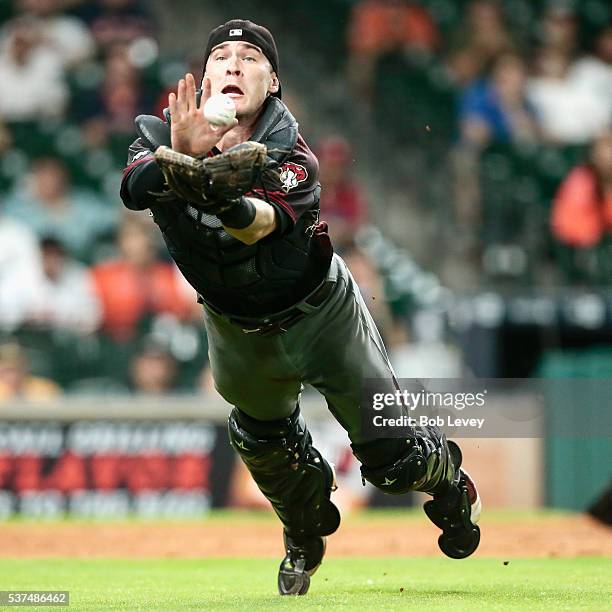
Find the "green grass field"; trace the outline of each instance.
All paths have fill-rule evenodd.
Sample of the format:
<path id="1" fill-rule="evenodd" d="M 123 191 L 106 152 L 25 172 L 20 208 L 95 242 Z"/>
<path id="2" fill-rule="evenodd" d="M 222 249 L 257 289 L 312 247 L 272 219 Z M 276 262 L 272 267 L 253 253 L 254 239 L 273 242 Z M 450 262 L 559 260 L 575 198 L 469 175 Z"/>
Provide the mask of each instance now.
<path id="1" fill-rule="evenodd" d="M 334 558 L 327 560 L 313 579 L 309 595 L 297 598 L 276 597 L 276 561 L 271 559 L 208 559 L 199 560 L 171 559 L 149 560 L 0 560 L 0 590 L 70 590 L 70 610 L 263 610 L 280 609 L 303 610 L 453 610 L 609 610 L 612 600 L 612 558 L 511 559 L 507 565 L 496 559 L 470 559 L 460 562 L 439 558 L 344 559 Z"/>

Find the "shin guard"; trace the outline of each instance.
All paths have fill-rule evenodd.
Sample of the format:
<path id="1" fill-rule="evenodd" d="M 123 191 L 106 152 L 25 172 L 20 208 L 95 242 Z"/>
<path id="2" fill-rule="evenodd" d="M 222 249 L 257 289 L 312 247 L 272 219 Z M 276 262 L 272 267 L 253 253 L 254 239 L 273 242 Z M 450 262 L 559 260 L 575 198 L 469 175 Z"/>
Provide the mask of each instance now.
<path id="1" fill-rule="evenodd" d="M 229 417 L 229 437 L 231 443 L 247 467 L 261 491 L 270 502 L 283 524 L 289 537 L 325 536 L 334 533 L 340 524 L 340 515 L 336 507 L 330 500 L 330 495 L 335 486 L 333 469 L 312 444 L 312 439 L 299 412 L 299 408 L 288 418 L 275 421 L 261 421 L 253 419 L 235 407 Z"/>
<path id="2" fill-rule="evenodd" d="M 352 444 L 353 452 L 362 465 L 361 470 L 363 478 L 384 492 L 391 494 L 401 494 L 411 491 L 419 491 L 433 494 L 447 489 L 453 481 L 455 470 L 445 436 L 435 427 L 414 427 L 414 436 L 407 438 L 391 438 L 379 439 L 360 444 Z"/>

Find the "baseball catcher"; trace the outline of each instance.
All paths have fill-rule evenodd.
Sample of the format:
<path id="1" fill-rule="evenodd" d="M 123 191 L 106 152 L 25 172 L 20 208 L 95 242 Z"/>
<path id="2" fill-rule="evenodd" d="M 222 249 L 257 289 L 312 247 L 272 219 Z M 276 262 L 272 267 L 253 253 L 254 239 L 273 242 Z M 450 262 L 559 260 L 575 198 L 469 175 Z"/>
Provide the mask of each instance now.
<path id="1" fill-rule="evenodd" d="M 451 558 L 465 558 L 478 548 L 480 502 L 474 483 L 463 469 L 460 449 L 435 427 L 413 428 L 402 438 L 367 437 L 362 430 L 363 386 L 366 379 L 382 380 L 383 391 L 395 391 L 397 384 L 376 326 L 343 260 L 333 252 L 325 223 L 319 220 L 318 162 L 298 131 L 298 124 L 281 99 L 278 52 L 270 31 L 250 21 L 235 19 L 214 29 L 207 40 L 200 91 L 191 73 L 179 81 L 176 92 L 171 92 L 164 118 L 141 116 L 135 120 L 139 138 L 131 145 L 120 194 L 128 209 L 150 211 L 179 269 L 200 296 L 208 338 L 210 363 L 216 388 L 233 407 L 228 422 L 229 439 L 281 521 L 286 554 L 279 567 L 278 588 L 281 595 L 304 595 L 325 554 L 325 539 L 339 528 L 340 515 L 330 496 L 336 487 L 333 468 L 317 449 L 298 406 L 303 384 L 309 383 L 323 395 L 332 414 L 347 431 L 364 479 L 390 495 L 422 490 L 433 497 L 424 505 L 427 516 L 440 528 L 439 546 Z M 223 94 L 224 108 L 235 108 L 235 116 L 225 116 L 214 124 L 202 113 L 208 100 Z"/>

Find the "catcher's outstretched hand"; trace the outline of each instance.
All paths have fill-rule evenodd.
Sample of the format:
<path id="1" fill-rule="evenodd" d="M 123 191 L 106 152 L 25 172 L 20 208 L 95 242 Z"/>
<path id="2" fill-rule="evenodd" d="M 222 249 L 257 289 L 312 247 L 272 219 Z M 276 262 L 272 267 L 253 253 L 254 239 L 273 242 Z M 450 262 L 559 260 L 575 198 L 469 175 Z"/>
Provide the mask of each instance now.
<path id="1" fill-rule="evenodd" d="M 171 118 L 171 137 L 172 147 L 175 151 L 195 157 L 205 156 L 221 139 L 226 133 L 237 125 L 239 121 L 235 120 L 227 126 L 213 127 L 206 119 L 202 111 L 205 103 L 211 95 L 210 80 L 204 79 L 202 95 L 199 107 L 196 103 L 196 87 L 195 80 L 192 74 L 188 73 L 184 79 L 179 80 L 177 93 L 170 93 L 168 99 Z"/>

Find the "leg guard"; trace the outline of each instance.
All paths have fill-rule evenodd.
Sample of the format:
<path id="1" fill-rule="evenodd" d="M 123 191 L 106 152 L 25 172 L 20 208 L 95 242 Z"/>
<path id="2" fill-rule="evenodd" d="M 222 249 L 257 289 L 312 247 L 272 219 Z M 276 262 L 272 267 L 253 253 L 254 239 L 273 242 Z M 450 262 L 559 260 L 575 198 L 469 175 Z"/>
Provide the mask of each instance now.
<path id="1" fill-rule="evenodd" d="M 441 550 L 448 556 L 457 559 L 464 558 L 475 552 L 480 540 L 480 530 L 476 524 L 479 518 L 481 505 L 475 485 L 467 473 L 461 469 L 462 457 L 459 447 L 453 442 L 447 442 L 445 436 L 435 427 L 414 428 L 414 437 L 409 439 L 381 439 L 352 446 L 354 454 L 362 464 L 361 471 L 363 477 L 383 491 L 392 494 L 402 494 L 411 490 L 429 493 L 434 499 L 425 503 L 424 510 L 432 522 L 442 530 L 438 542 Z"/>
<path id="2" fill-rule="evenodd" d="M 456 469 L 456 473 L 453 481 L 446 491 L 434 494 L 433 499 L 425 503 L 424 510 L 428 517 L 442 532 L 438 540 L 440 549 L 448 556 L 455 559 L 462 559 L 472 554 L 478 547 L 480 540 L 480 530 L 476 523 L 480 519 L 481 505 L 480 498 L 474 483 L 467 472 L 460 468 L 462 461 L 462 456 L 459 447 L 453 442 L 449 440 L 448 444 Z"/>
<path id="3" fill-rule="evenodd" d="M 312 445 L 312 439 L 297 409 L 290 417 L 276 421 L 257 421 L 234 407 L 229 419 L 229 437 L 232 445 L 241 457 L 262 492 L 270 502 L 283 524 L 287 535 L 299 539 L 306 537 L 329 535 L 336 531 L 340 523 L 340 515 L 337 508 L 330 500 L 330 494 L 335 487 L 333 469 Z"/>
<path id="4" fill-rule="evenodd" d="M 352 445 L 353 452 L 362 465 L 361 469 L 362 477 L 384 492 L 391 494 L 402 494 L 412 490 L 433 494 L 444 491 L 450 486 L 455 475 L 455 470 L 445 436 L 436 427 L 420 427 L 414 429 L 415 436 L 407 439 L 401 438 L 379 439 L 364 443 Z"/>

